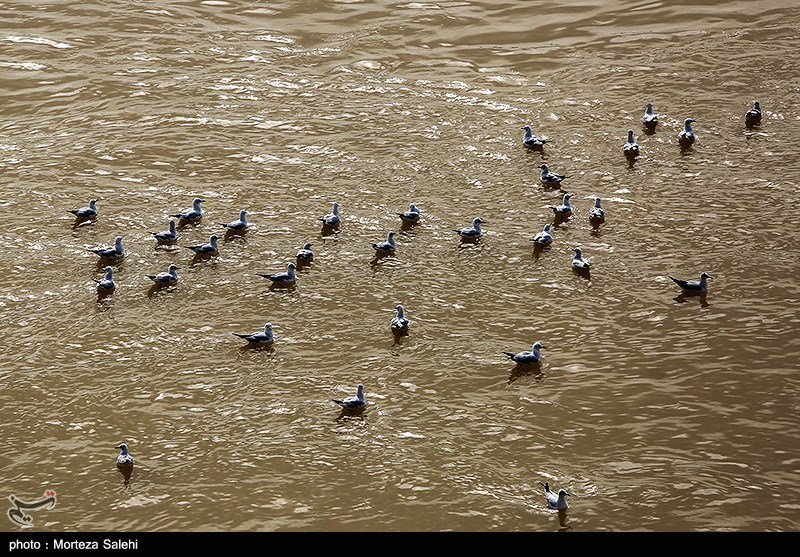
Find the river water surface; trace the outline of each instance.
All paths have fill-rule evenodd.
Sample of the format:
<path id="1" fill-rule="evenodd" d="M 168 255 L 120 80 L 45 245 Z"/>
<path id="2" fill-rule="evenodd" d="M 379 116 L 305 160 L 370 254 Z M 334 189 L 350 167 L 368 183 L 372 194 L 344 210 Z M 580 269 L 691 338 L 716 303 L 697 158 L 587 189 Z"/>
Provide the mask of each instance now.
<path id="1" fill-rule="evenodd" d="M 35 530 L 362 530 L 551 531 L 565 528 L 546 506 L 541 481 L 572 493 L 565 522 L 572 531 L 800 530 L 797 209 L 800 205 L 799 8 L 791 1 L 320 1 L 112 1 L 98 2 L 0 2 L 0 319 L 3 325 L 0 359 L 0 498 L 36 499 L 47 488 L 59 494 L 55 509 L 32 511 Z M 197 195 L 205 200 L 202 224 L 182 228 L 178 247 L 157 249 L 151 235 Z M 94 283 L 104 268 L 87 249 L 108 245 L 121 234 L 129 254 L 116 268 L 117 291 L 99 301 Z M 312 242 L 317 258 L 291 291 L 273 291 L 256 273 L 280 272 L 305 242 Z M 217 257 L 196 261 L 184 246 L 203 242 L 247 208 L 253 229 L 243 238 L 226 238 Z M 564 191 L 573 194 L 574 218 L 556 228 L 553 246 L 535 255 L 530 240 L 549 220 Z M 696 280 L 703 270 L 712 275 L 707 297 L 676 300 L 679 290 L 666 275 Z M 537 340 L 546 346 L 541 366 L 519 371 L 501 352 L 526 350 Z M 254 332 L 270 321 L 277 337 L 272 350 L 252 350 L 230 333 Z M 342 416 L 331 399 L 352 395 L 363 382 L 368 404 L 362 415 Z M 173 264 L 181 266 L 179 286 L 152 293 L 147 277 Z M 127 442 L 137 463 L 128 486 L 114 465 L 119 442 Z M 481 243 L 461 247 L 456 232 L 478 215 L 486 222 Z M 397 255 L 373 263 L 371 245 L 397 230 Z M 412 322 L 409 335 L 396 342 L 388 326 L 399 302 Z M 537 180 L 541 162 L 569 177 L 561 190 L 544 188 Z M 337 235 L 321 236 L 319 220 L 338 201 L 343 221 Z M 96 197 L 101 217 L 77 228 L 68 210 L 83 206 Z M 675 138 L 687 116 L 695 119 L 696 145 L 682 154 Z M 551 140 L 540 154 L 520 145 L 525 123 Z M 627 129 L 635 129 L 643 155 L 630 167 L 622 154 Z M 575 245 L 593 262 L 590 279 L 573 274 L 570 261 Z M 594 231 L 586 216 L 596 194 L 603 199 L 607 223 Z M 402 231 L 397 214 L 413 202 L 421 208 L 422 223 Z M 765 109 L 761 127 L 748 131 L 742 116 L 756 98 Z M 642 134 L 640 119 L 648 101 L 661 117 L 655 135 Z"/>

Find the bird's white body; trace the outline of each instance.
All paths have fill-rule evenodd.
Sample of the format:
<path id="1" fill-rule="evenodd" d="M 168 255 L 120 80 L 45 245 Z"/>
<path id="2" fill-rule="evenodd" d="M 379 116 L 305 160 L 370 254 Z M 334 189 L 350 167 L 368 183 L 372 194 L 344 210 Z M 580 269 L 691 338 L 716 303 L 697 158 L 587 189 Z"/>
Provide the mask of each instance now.
<path id="1" fill-rule="evenodd" d="M 678 135 L 678 141 L 681 147 L 686 147 L 690 146 L 695 142 L 696 138 L 691 125 L 695 121 L 691 118 L 687 118 L 684 122 L 684 128 Z"/>
<path id="2" fill-rule="evenodd" d="M 415 204 L 411 203 L 408 210 L 403 213 L 398 213 L 398 215 L 404 223 L 410 224 L 414 224 L 418 222 L 421 216 L 420 211 Z"/>
<path id="3" fill-rule="evenodd" d="M 386 241 L 381 242 L 372 244 L 372 246 L 378 254 L 388 254 L 396 252 L 396 243 L 394 239 L 395 233 L 394 231 L 388 232 Z"/>
<path id="4" fill-rule="evenodd" d="M 259 274 L 257 275 L 268 279 L 275 284 L 286 285 L 293 284 L 296 280 L 296 265 L 292 263 L 287 265 L 287 271 L 284 273 L 270 274 L 272 275 L 264 274 Z"/>
<path id="5" fill-rule="evenodd" d="M 260 331 L 249 334 L 244 334 L 232 333 L 236 336 L 244 339 L 251 343 L 258 344 L 271 344 L 274 340 L 274 335 L 271 323 L 266 323 L 263 331 Z"/>
<path id="6" fill-rule="evenodd" d="M 637 157 L 640 153 L 640 149 L 638 143 L 635 142 L 633 129 L 628 130 L 627 140 L 623 147 L 624 154 L 628 157 Z"/>
<path id="7" fill-rule="evenodd" d="M 159 244 L 174 244 L 178 238 L 178 234 L 176 228 L 176 224 L 174 220 L 169 221 L 169 229 L 165 231 L 157 232 L 151 232 L 150 234 L 154 236 Z"/>
<path id="8" fill-rule="evenodd" d="M 582 258 L 582 254 L 580 248 L 574 248 L 574 255 L 572 259 L 572 266 L 574 269 L 581 270 L 587 269 L 590 267 L 590 263 Z"/>
<path id="9" fill-rule="evenodd" d="M 113 279 L 113 268 L 109 266 L 110 267 L 106 267 L 105 272 L 104 278 L 100 280 L 95 280 L 98 286 L 98 288 L 106 291 L 110 291 L 115 289 L 116 285 Z"/>
<path id="10" fill-rule="evenodd" d="M 173 264 L 169 266 L 169 270 L 165 272 L 158 273 L 157 275 L 148 275 L 147 277 L 155 283 L 161 285 L 170 285 L 174 284 L 178 282 L 177 266 Z"/>
<path id="11" fill-rule="evenodd" d="M 545 246 L 551 244 L 553 240 L 551 226 L 549 223 L 545 225 L 543 230 L 539 232 L 534 236 L 533 241 L 538 245 Z"/>
<path id="12" fill-rule="evenodd" d="M 530 351 L 525 351 L 517 353 L 504 352 L 509 358 L 517 363 L 524 364 L 531 364 L 541 362 L 541 348 L 545 347 L 539 342 L 535 342 L 532 346 Z"/>
<path id="13" fill-rule="evenodd" d="M 73 214 L 80 219 L 90 219 L 96 217 L 98 213 L 96 206 L 96 200 L 92 199 L 87 207 L 82 207 L 76 210 L 70 210 L 69 212 Z"/>
<path id="14" fill-rule="evenodd" d="M 248 229 L 249 223 L 247 217 L 247 210 L 241 210 L 240 212 L 239 219 L 228 223 L 220 223 L 221 226 L 229 231 L 243 231 Z"/>
<path id="15" fill-rule="evenodd" d="M 596 197 L 594 206 L 590 209 L 589 216 L 590 220 L 597 221 L 603 221 L 605 217 L 604 209 L 601 206 L 601 199 L 598 197 Z"/>
<path id="16" fill-rule="evenodd" d="M 305 263 L 309 263 L 314 259 L 314 254 L 311 248 L 313 244 L 307 243 L 297 252 L 296 256 L 297 260 Z"/>
<path id="17" fill-rule="evenodd" d="M 653 111 L 653 107 L 651 103 L 648 103 L 644 114 L 642 118 L 642 123 L 650 132 L 654 131 L 658 122 L 658 117 Z"/>
<path id="18" fill-rule="evenodd" d="M 394 330 L 407 330 L 411 322 L 404 316 L 404 308 L 401 304 L 396 307 L 396 316 L 392 319 L 391 324 L 391 328 Z"/>
<path id="19" fill-rule="evenodd" d="M 338 226 L 340 224 L 339 205 L 337 202 L 333 203 L 331 212 L 323 217 L 322 221 L 325 226 L 332 227 Z"/>
<path id="20" fill-rule="evenodd" d="M 479 217 L 475 217 L 472 222 L 472 227 L 464 228 L 455 231 L 464 239 L 469 240 L 479 239 L 482 236 L 483 232 L 481 228 L 482 221 Z"/>
<path id="21" fill-rule="evenodd" d="M 564 194 L 562 200 L 562 204 L 557 206 L 547 206 L 553 210 L 556 216 L 566 217 L 572 214 L 573 208 L 570 202 L 571 194 Z"/>
<path id="22" fill-rule="evenodd" d="M 216 235 L 212 235 L 209 240 L 209 242 L 193 246 L 184 246 L 199 255 L 212 255 L 218 253 L 218 238 Z"/>
<path id="23" fill-rule="evenodd" d="M 541 138 L 533 134 L 530 126 L 527 125 L 522 128 L 524 130 L 523 140 L 523 144 L 527 147 L 536 150 L 543 150 L 543 146 L 547 143 L 548 140 L 544 138 Z"/>
<path id="24" fill-rule="evenodd" d="M 560 184 L 564 179 L 569 178 L 569 176 L 557 174 L 550 171 L 547 164 L 542 164 L 540 167 L 540 181 L 545 184 L 552 185 Z"/>
<path id="25" fill-rule="evenodd" d="M 171 217 L 178 218 L 183 221 L 189 221 L 198 220 L 202 217 L 202 213 L 201 204 L 204 201 L 196 197 L 193 201 L 192 208 L 185 209 L 177 214 L 170 215 Z"/>
<path id="26" fill-rule="evenodd" d="M 121 236 L 116 236 L 115 239 L 114 246 L 111 247 L 89 250 L 104 259 L 121 259 L 125 254 Z"/>
<path id="27" fill-rule="evenodd" d="M 347 409 L 358 409 L 363 408 L 366 404 L 366 402 L 363 390 L 363 385 L 359 384 L 357 388 L 357 392 L 356 396 L 352 396 L 341 400 L 332 399 L 334 402 Z"/>

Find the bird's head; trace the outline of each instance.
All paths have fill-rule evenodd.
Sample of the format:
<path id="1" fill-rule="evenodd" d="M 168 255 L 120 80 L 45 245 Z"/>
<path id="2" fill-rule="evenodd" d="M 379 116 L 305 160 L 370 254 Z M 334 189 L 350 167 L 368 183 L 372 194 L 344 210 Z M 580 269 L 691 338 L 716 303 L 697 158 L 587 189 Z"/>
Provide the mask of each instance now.
<path id="1" fill-rule="evenodd" d="M 701 279 L 704 278 L 708 279 L 709 278 L 713 278 L 712 276 L 705 272 L 702 272 L 701 275 Z"/>
<path id="2" fill-rule="evenodd" d="M 532 345 L 533 350 L 537 350 L 540 349 L 545 348 L 545 346 L 539 342 L 537 341 Z"/>

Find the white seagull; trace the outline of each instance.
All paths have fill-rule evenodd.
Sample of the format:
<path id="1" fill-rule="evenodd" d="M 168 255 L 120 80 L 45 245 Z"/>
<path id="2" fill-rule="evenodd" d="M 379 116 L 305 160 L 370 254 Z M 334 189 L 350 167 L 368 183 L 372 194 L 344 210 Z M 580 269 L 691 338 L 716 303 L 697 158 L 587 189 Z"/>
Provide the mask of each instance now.
<path id="1" fill-rule="evenodd" d="M 536 150 L 542 151 L 544 146 L 548 141 L 548 139 L 539 137 L 533 134 L 530 126 L 525 124 L 521 129 L 525 130 L 523 137 L 523 144 L 527 147 Z"/>
<path id="2" fill-rule="evenodd" d="M 601 206 L 601 198 L 595 196 L 595 202 L 594 206 L 590 209 L 589 216 L 590 221 L 598 221 L 603 222 L 605 217 L 604 210 Z"/>
<path id="3" fill-rule="evenodd" d="M 377 243 L 373 243 L 372 246 L 375 250 L 377 255 L 386 255 L 395 253 L 396 249 L 396 243 L 394 239 L 395 232 L 393 231 L 388 232 L 386 241 L 381 242 Z"/>
<path id="4" fill-rule="evenodd" d="M 634 136 L 634 131 L 631 129 L 629 129 L 627 135 L 627 140 L 623 147 L 624 155 L 629 158 L 634 158 L 640 155 L 640 149 L 638 143 L 636 143 Z"/>
<path id="5" fill-rule="evenodd" d="M 391 328 L 394 330 L 398 330 L 403 331 L 409 329 L 410 322 L 404 315 L 404 309 L 403 305 L 397 305 L 395 309 L 396 309 L 397 315 L 392 319 L 391 324 Z"/>
<path id="6" fill-rule="evenodd" d="M 545 494 L 549 508 L 559 510 L 564 510 L 568 508 L 568 504 L 565 497 L 571 495 L 564 489 L 560 489 L 557 495 L 550 490 L 548 483 L 541 483 L 545 489 Z"/>
<path id="7" fill-rule="evenodd" d="M 98 284 L 98 288 L 106 291 L 111 291 L 115 289 L 116 285 L 113 279 L 113 268 L 108 265 L 105 269 L 105 273 L 104 278 L 100 280 L 96 279 L 92 279 Z"/>
<path id="8" fill-rule="evenodd" d="M 150 232 L 150 234 L 156 238 L 158 244 L 173 244 L 177 241 L 178 235 L 176 228 L 176 223 L 174 220 L 170 220 L 169 225 L 169 229 L 165 231 L 157 232 Z"/>
<path id="9" fill-rule="evenodd" d="M 366 402 L 363 391 L 363 384 L 358 384 L 357 388 L 357 392 L 356 396 L 352 396 L 348 397 L 343 400 L 332 399 L 332 401 L 338 404 L 344 408 L 351 409 L 358 409 L 363 408 L 366 404 Z"/>
<path id="10" fill-rule="evenodd" d="M 691 118 L 686 118 L 684 122 L 684 128 L 678 135 L 678 141 L 681 147 L 686 148 L 690 147 L 695 141 L 696 137 L 692 129 L 691 124 L 696 121 Z"/>
<path id="11" fill-rule="evenodd" d="M 339 205 L 337 202 L 333 202 L 331 213 L 327 214 L 321 219 L 324 226 L 331 227 L 335 227 L 340 224 Z"/>
<path id="12" fill-rule="evenodd" d="M 108 247 L 96 249 L 89 249 L 88 251 L 92 252 L 104 259 L 119 259 L 125 256 L 122 241 L 122 236 L 115 236 L 114 247 Z"/>
<path id="13" fill-rule="evenodd" d="M 256 273 L 256 275 L 270 280 L 274 285 L 290 285 L 296 282 L 296 265 L 293 263 L 288 263 L 287 270 L 285 273 L 269 274 L 264 274 Z"/>
<path id="14" fill-rule="evenodd" d="M 753 108 L 747 111 L 745 115 L 745 122 L 747 127 L 751 128 L 761 123 L 762 113 L 760 104 L 758 100 L 753 101 Z"/>
<path id="15" fill-rule="evenodd" d="M 419 220 L 421 215 L 419 210 L 414 203 L 410 203 L 408 211 L 402 213 L 398 213 L 398 215 L 401 219 L 403 223 L 408 224 L 416 224 Z"/>
<path id="16" fill-rule="evenodd" d="M 192 208 L 183 210 L 177 214 L 168 215 L 171 217 L 177 218 L 183 221 L 190 221 L 199 220 L 202 216 L 202 210 L 200 204 L 203 203 L 203 200 L 199 198 L 194 198 Z"/>
<path id="17" fill-rule="evenodd" d="M 561 205 L 557 206 L 550 205 L 546 206 L 550 208 L 554 211 L 555 216 L 560 217 L 566 217 L 572 214 L 573 208 L 570 202 L 571 194 L 564 194 Z"/>
<path id="18" fill-rule="evenodd" d="M 476 240 L 482 236 L 483 232 L 480 225 L 484 223 L 481 218 L 475 217 L 472 222 L 472 227 L 464 228 L 459 230 L 455 229 L 453 230 L 460 235 L 463 240 Z"/>
<path id="19" fill-rule="evenodd" d="M 707 292 L 707 279 L 712 277 L 705 272 L 702 272 L 698 281 L 691 280 L 689 281 L 677 279 L 668 275 L 668 277 L 672 280 L 682 289 L 684 293 L 691 294 L 701 294 Z"/>
<path id="20" fill-rule="evenodd" d="M 314 257 L 314 254 L 312 250 L 312 243 L 305 243 L 303 247 L 297 252 L 296 257 L 298 262 L 307 263 L 311 263 Z"/>
<path id="21" fill-rule="evenodd" d="M 272 324 L 268 322 L 269 323 L 265 323 L 263 332 L 260 331 L 248 334 L 231 333 L 234 335 L 255 344 L 268 344 L 274 342 L 274 337 L 272 329 Z"/>
<path id="22" fill-rule="evenodd" d="M 146 275 L 148 278 L 158 285 L 175 285 L 178 281 L 178 277 L 177 270 L 180 268 L 173 264 L 172 263 L 169 267 L 167 272 L 162 272 L 155 275 Z"/>
<path id="23" fill-rule="evenodd" d="M 582 259 L 582 253 L 580 248 L 573 248 L 575 253 L 572 259 L 572 267 L 577 270 L 588 270 L 590 266 L 589 261 Z"/>
<path id="24" fill-rule="evenodd" d="M 134 463 L 134 459 L 132 455 L 130 455 L 128 451 L 128 446 L 124 442 L 114 448 L 120 449 L 120 453 L 117 458 L 117 466 L 119 467 L 132 468 Z"/>
<path id="25" fill-rule="evenodd" d="M 653 113 L 653 107 L 652 103 L 648 103 L 642 120 L 643 125 L 649 133 L 654 133 L 656 127 L 658 122 L 658 116 Z"/>
<path id="26" fill-rule="evenodd" d="M 540 167 L 541 170 L 540 175 L 540 179 L 542 183 L 550 185 L 556 185 L 560 184 L 563 180 L 570 177 L 569 175 L 561 175 L 556 173 L 550 172 L 548 165 L 543 163 Z"/>
<path id="27" fill-rule="evenodd" d="M 543 230 L 537 233 L 532 239 L 537 245 L 544 246 L 548 245 L 552 243 L 553 239 L 551 228 L 551 224 L 549 223 L 544 226 Z"/>
<path id="28" fill-rule="evenodd" d="M 96 199 L 90 199 L 88 207 L 82 207 L 78 209 L 74 210 L 68 210 L 69 213 L 71 213 L 80 219 L 91 219 L 97 216 L 98 212 L 96 206 Z"/>
<path id="29" fill-rule="evenodd" d="M 229 231 L 243 231 L 248 229 L 249 225 L 246 215 L 247 215 L 247 210 L 241 210 L 239 215 L 239 219 L 228 223 L 217 223 L 221 226 Z"/>
<path id="30" fill-rule="evenodd" d="M 512 360 L 520 364 L 529 364 L 541 362 L 541 349 L 546 347 L 539 342 L 535 342 L 532 346 L 530 351 L 525 351 L 517 353 L 503 352 L 506 355 Z"/>
<path id="31" fill-rule="evenodd" d="M 201 244 L 192 246 L 183 246 L 186 248 L 194 252 L 199 255 L 212 255 L 218 253 L 218 238 L 216 235 L 212 235 L 208 243 Z"/>

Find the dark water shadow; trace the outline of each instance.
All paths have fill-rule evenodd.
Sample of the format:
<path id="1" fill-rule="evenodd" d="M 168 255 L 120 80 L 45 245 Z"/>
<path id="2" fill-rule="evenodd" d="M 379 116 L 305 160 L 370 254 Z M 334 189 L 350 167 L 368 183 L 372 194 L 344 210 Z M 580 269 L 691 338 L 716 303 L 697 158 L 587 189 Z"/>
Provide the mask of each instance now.
<path id="1" fill-rule="evenodd" d="M 164 295 L 174 293 L 177 289 L 177 284 L 169 284 L 154 283 L 150 287 L 147 293 L 148 298 L 152 298 L 151 299 L 157 295 L 164 294 Z"/>
<path id="2" fill-rule="evenodd" d="M 533 254 L 534 261 L 538 261 L 542 254 L 550 251 L 551 249 L 552 243 L 545 245 L 534 243 Z"/>
<path id="3" fill-rule="evenodd" d="M 558 213 L 554 214 L 552 225 L 555 228 L 570 221 L 572 216 L 571 212 L 564 215 Z"/>
<path id="4" fill-rule="evenodd" d="M 544 374 L 541 366 L 541 362 L 535 363 L 517 363 L 515 367 L 512 368 L 509 375 L 508 384 L 512 384 L 516 381 L 524 377 L 531 376 L 536 380 L 540 380 L 544 378 Z"/>
<path id="5" fill-rule="evenodd" d="M 340 224 L 335 226 L 330 226 L 323 223 L 320 234 L 323 237 L 328 237 L 336 235 L 340 232 Z"/>
<path id="6" fill-rule="evenodd" d="M 202 223 L 202 217 L 196 219 L 179 219 L 176 225 L 176 229 L 183 230 L 189 228 L 194 228 L 198 226 Z"/>
<path id="7" fill-rule="evenodd" d="M 556 514 L 559 526 L 558 531 L 561 532 L 568 530 L 572 528 L 571 526 L 567 524 L 567 509 L 562 509 L 557 511 L 557 514 Z"/>
<path id="8" fill-rule="evenodd" d="M 134 466 L 131 462 L 131 464 L 117 464 L 117 469 L 123 477 L 124 482 L 123 483 L 124 486 L 129 486 L 131 477 L 133 470 Z"/>
<path id="9" fill-rule="evenodd" d="M 340 412 L 333 421 L 339 422 L 343 422 L 352 419 L 357 419 L 361 421 L 366 421 L 365 410 L 366 412 L 366 407 L 358 408 L 354 409 L 342 407 L 340 407 Z"/>
<path id="10" fill-rule="evenodd" d="M 97 217 L 85 218 L 80 217 L 76 217 L 74 221 L 72 222 L 71 226 L 72 230 L 76 230 L 85 227 L 94 225 L 96 223 Z"/>
<path id="11" fill-rule="evenodd" d="M 247 236 L 248 229 L 240 230 L 236 230 L 226 229 L 222 239 L 225 242 L 235 242 L 239 243 L 246 244 Z"/>
<path id="12" fill-rule="evenodd" d="M 297 282 L 296 280 L 290 283 L 283 283 L 273 282 L 269 285 L 268 290 L 269 292 L 273 292 L 291 294 L 296 290 L 297 286 Z"/>
<path id="13" fill-rule="evenodd" d="M 118 258 L 114 258 L 98 257 L 98 260 L 96 262 L 96 266 L 101 269 L 104 270 L 105 267 L 110 266 L 115 267 L 115 271 L 120 271 L 124 269 L 123 265 L 126 259 L 126 255 L 122 255 L 124 256 Z"/>
<path id="14" fill-rule="evenodd" d="M 575 274 L 587 280 L 591 280 L 591 272 L 589 267 L 578 268 L 574 267 L 573 266 L 573 270 Z"/>
<path id="15" fill-rule="evenodd" d="M 396 328 L 392 328 L 392 333 L 394 340 L 393 346 L 402 345 L 402 342 L 405 337 L 409 337 L 409 329 L 407 328 L 400 329 Z"/>
<path id="16" fill-rule="evenodd" d="M 673 299 L 679 303 L 684 303 L 689 301 L 693 299 L 699 302 L 700 306 L 704 308 L 709 307 L 707 300 L 707 292 L 699 293 L 691 293 L 683 292 Z"/>

